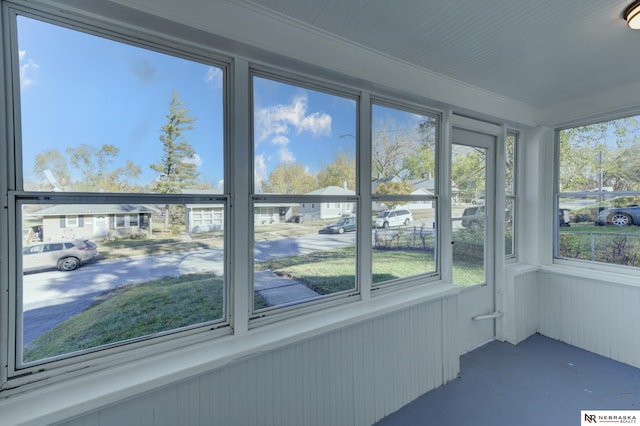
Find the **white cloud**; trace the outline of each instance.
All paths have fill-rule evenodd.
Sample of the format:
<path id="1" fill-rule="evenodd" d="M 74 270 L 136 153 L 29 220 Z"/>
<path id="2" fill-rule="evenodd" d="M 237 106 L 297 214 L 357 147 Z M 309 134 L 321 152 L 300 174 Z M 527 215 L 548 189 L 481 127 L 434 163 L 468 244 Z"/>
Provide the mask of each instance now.
<path id="1" fill-rule="evenodd" d="M 278 153 L 279 153 L 279 158 L 280 162 L 288 164 L 294 163 L 295 161 L 295 157 L 291 151 L 285 146 L 280 149 Z"/>
<path id="2" fill-rule="evenodd" d="M 183 161 L 190 163 L 195 164 L 198 169 L 202 164 L 202 160 L 200 156 L 196 153 L 190 158 Z"/>
<path id="3" fill-rule="evenodd" d="M 283 135 L 275 135 L 271 140 L 271 142 L 275 145 L 280 145 L 284 146 L 288 145 L 289 141 L 289 138 Z"/>
<path id="4" fill-rule="evenodd" d="M 26 63 L 20 64 L 20 81 L 21 89 L 25 89 L 33 86 L 36 84 L 36 80 L 31 76 L 39 69 L 39 65 L 32 60 L 33 59 L 28 59 Z M 19 50 L 19 61 L 22 62 L 25 60 L 27 52 L 24 50 Z"/>
<path id="5" fill-rule="evenodd" d="M 223 74 L 220 68 L 209 66 L 207 72 L 204 78 L 204 82 L 211 84 L 215 88 L 222 88 L 222 80 Z"/>
<path id="6" fill-rule="evenodd" d="M 279 136 L 287 134 L 292 131 L 297 134 L 308 132 L 315 136 L 326 135 L 330 135 L 332 119 L 330 115 L 320 112 L 307 114 L 308 102 L 306 95 L 300 95 L 292 100 L 290 104 L 283 104 L 261 109 L 256 112 L 256 119 L 258 131 L 258 140 L 263 141 L 273 136 Z"/>
<path id="7" fill-rule="evenodd" d="M 265 180 L 267 167 L 266 166 L 266 158 L 262 155 L 256 155 L 254 162 L 254 181 L 256 188 L 260 188 L 260 185 L 263 180 Z"/>

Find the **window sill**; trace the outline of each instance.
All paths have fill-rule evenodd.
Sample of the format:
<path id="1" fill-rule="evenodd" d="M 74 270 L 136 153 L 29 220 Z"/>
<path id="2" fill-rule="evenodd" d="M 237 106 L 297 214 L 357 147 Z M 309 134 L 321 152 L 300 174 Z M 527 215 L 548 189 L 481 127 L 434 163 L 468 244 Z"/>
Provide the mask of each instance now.
<path id="1" fill-rule="evenodd" d="M 539 267 L 539 271 L 574 277 L 578 277 L 594 281 L 604 281 L 609 284 L 625 286 L 640 287 L 640 281 L 637 274 L 628 274 L 618 271 L 615 272 L 592 269 L 585 267 L 581 268 L 574 266 L 556 264 L 552 265 L 547 265 Z"/>
<path id="2" fill-rule="evenodd" d="M 203 374 L 261 352 L 269 351 L 316 336 L 405 308 L 457 295 L 460 289 L 449 284 L 435 283 L 420 288 L 414 287 L 364 301 L 339 306 L 252 329 L 241 335 L 231 335 L 181 347 L 176 341 L 176 349 L 151 356 L 126 362 L 119 366 L 106 368 L 13 394 L 0 401 L 3 423 L 12 424 L 44 425 L 62 421 L 179 381 Z"/>

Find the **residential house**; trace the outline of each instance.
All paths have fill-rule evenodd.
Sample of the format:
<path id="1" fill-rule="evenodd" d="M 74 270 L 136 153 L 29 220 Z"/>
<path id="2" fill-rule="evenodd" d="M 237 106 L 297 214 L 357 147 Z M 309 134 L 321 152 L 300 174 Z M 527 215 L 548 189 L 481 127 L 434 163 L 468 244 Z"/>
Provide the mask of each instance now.
<path id="1" fill-rule="evenodd" d="M 310 219 L 320 219 L 337 218 L 342 216 L 355 214 L 355 210 L 356 203 L 351 201 L 347 202 L 342 201 L 334 202 L 318 202 L 312 202 L 302 203 L 298 208 L 298 212 L 305 220 Z M 331 196 L 335 195 L 346 196 L 355 196 L 355 191 L 336 186 L 329 186 L 306 193 L 306 195 L 321 196 Z"/>
<path id="2" fill-rule="evenodd" d="M 32 212 L 30 216 L 42 219 L 40 240 L 47 241 L 66 239 L 99 239 L 145 237 L 151 237 L 152 216 L 160 211 L 156 207 L 147 205 L 118 204 L 60 204 Z"/>

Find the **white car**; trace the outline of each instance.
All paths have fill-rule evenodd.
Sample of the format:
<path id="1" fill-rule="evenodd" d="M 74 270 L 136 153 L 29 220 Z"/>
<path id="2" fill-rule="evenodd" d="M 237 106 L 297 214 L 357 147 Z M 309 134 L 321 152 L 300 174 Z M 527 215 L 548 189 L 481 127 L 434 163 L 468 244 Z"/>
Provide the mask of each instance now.
<path id="1" fill-rule="evenodd" d="M 38 271 L 56 268 L 62 271 L 71 271 L 77 269 L 81 265 L 96 258 L 98 254 L 97 245 L 89 240 L 65 240 L 63 241 L 52 241 L 42 242 L 28 246 L 23 248 L 23 272 L 29 272 Z"/>
<path id="2" fill-rule="evenodd" d="M 413 219 L 412 214 L 409 210 L 403 209 L 399 209 L 395 210 L 386 210 L 379 213 L 375 220 L 373 224 L 374 227 L 389 228 L 387 227 L 393 226 L 408 225 Z"/>

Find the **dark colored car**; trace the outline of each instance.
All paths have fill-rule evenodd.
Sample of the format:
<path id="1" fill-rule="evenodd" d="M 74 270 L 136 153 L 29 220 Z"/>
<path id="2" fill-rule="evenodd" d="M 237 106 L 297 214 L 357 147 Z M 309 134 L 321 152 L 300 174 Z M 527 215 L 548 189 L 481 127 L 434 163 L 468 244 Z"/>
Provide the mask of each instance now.
<path id="1" fill-rule="evenodd" d="M 346 218 L 341 218 L 338 222 L 331 224 L 319 231 L 320 234 L 341 234 L 345 232 L 354 231 L 356 230 L 356 217 L 348 217 Z"/>
<path id="2" fill-rule="evenodd" d="M 640 225 L 640 206 L 636 205 L 632 205 L 630 206 L 606 209 L 599 212 L 599 218 L 597 224 L 603 226 L 609 224 L 619 226 Z"/>
<path id="3" fill-rule="evenodd" d="M 42 242 L 24 247 L 23 252 L 23 272 L 33 272 L 56 268 L 62 271 L 71 271 L 76 269 L 85 263 L 94 260 L 98 255 L 97 245 L 89 240 L 67 240 L 63 241 L 52 241 Z"/>

